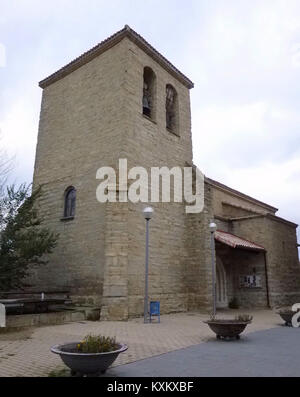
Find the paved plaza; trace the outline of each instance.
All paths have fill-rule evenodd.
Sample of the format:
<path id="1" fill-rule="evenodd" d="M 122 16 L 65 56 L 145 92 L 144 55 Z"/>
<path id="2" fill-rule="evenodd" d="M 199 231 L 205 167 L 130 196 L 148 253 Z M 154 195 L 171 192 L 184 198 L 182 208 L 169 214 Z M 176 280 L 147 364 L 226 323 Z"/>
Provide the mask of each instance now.
<path id="1" fill-rule="evenodd" d="M 23 376 L 47 376 L 53 370 L 59 370 L 65 368 L 59 356 L 50 352 L 50 346 L 57 344 L 82 339 L 85 335 L 90 333 L 116 337 L 118 341 L 128 345 L 128 350 L 119 356 L 107 374 L 109 376 L 158 376 L 155 363 L 160 362 L 169 371 L 167 376 L 217 376 L 216 370 L 221 371 L 219 376 L 226 376 L 237 370 L 237 376 L 245 370 L 248 361 L 253 367 L 256 359 L 259 366 L 264 366 L 264 356 L 268 363 L 273 360 L 274 376 L 280 376 L 288 366 L 287 364 L 292 356 L 290 367 L 294 365 L 300 356 L 298 344 L 294 345 L 300 334 L 300 330 L 282 326 L 282 321 L 278 315 L 270 310 L 242 311 L 254 315 L 253 322 L 246 329 L 240 341 L 231 342 L 225 341 L 216 341 L 215 336 L 203 321 L 209 318 L 207 314 L 191 313 L 170 314 L 161 316 L 161 323 L 144 324 L 142 318 L 134 319 L 127 322 L 92 322 L 88 321 L 71 323 L 60 325 L 33 328 L 11 333 L 0 333 L 0 376 L 4 377 Z M 232 316 L 242 312 L 231 310 L 218 314 L 223 317 Z M 174 364 L 183 353 L 182 365 Z M 231 363 L 232 371 L 227 372 L 229 365 L 221 363 Z M 253 372 L 250 368 L 248 375 L 253 376 Z M 160 377 L 165 373 L 159 371 Z M 300 358 L 297 365 L 300 369 Z M 277 366 L 276 362 L 282 363 Z M 266 330 L 266 332 L 255 332 Z M 286 361 L 282 361 L 284 356 Z"/>
<path id="2" fill-rule="evenodd" d="M 108 370 L 105 376 L 114 377 L 300 377 L 300 329 L 280 327 L 267 330 L 254 332 L 245 336 L 238 341 L 214 340 L 146 359 L 117 367 Z"/>

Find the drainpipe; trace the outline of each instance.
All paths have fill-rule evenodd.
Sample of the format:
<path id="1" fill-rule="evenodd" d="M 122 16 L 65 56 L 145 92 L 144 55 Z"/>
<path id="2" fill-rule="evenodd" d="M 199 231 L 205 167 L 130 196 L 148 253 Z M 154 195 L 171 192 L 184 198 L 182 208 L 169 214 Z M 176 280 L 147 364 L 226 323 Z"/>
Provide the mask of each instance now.
<path id="1" fill-rule="evenodd" d="M 269 288 L 268 275 L 267 260 L 266 255 L 266 251 L 264 251 L 264 255 L 265 269 L 266 284 L 267 300 L 267 305 L 270 309 L 271 306 L 270 305 Z"/>

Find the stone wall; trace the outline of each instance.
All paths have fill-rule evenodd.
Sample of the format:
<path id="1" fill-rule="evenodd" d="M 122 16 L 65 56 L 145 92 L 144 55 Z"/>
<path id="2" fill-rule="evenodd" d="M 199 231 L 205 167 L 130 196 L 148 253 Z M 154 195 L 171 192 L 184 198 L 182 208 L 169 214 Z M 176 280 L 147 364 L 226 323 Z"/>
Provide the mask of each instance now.
<path id="1" fill-rule="evenodd" d="M 275 216 L 272 210 L 267 208 L 264 204 L 261 205 L 243 197 L 238 197 L 229 191 L 213 186 L 213 208 L 217 224 L 219 229 L 226 231 L 261 245 L 266 249 L 266 260 L 267 274 L 269 289 L 269 302 L 272 307 L 278 306 L 289 305 L 300 301 L 300 270 L 297 246 L 296 225 L 292 223 Z M 260 294 L 258 298 L 255 297 L 255 292 L 249 291 L 249 293 L 240 298 L 245 301 L 246 306 L 251 305 L 250 299 L 253 297 L 253 303 L 258 302 L 259 305 L 263 304 L 265 300 L 264 294 Z M 243 257 L 240 253 L 236 254 L 236 261 L 243 261 Z M 229 256 L 230 260 L 234 260 L 230 254 Z M 262 263 L 260 267 L 263 270 Z"/>
<path id="2" fill-rule="evenodd" d="M 200 310 L 210 311 L 212 307 L 212 273 L 211 250 L 211 238 L 208 226 L 210 222 L 213 218 L 213 214 L 211 202 L 212 198 L 210 185 L 205 184 L 205 204 L 203 212 L 196 214 L 189 214 L 186 218 L 186 244 L 188 256 L 186 263 L 186 282 L 188 293 L 188 310 Z"/>
<path id="3" fill-rule="evenodd" d="M 100 204 L 96 199 L 96 189 L 99 183 L 96 179 L 96 170 L 102 166 L 115 166 L 120 155 L 124 133 L 123 125 L 125 102 L 124 88 L 126 50 L 122 42 L 60 80 L 45 88 L 43 92 L 33 186 L 43 185 L 44 195 L 40 203 L 40 210 L 46 224 L 54 231 L 60 233 L 58 245 L 48 265 L 33 272 L 31 282 L 49 290 L 59 288 L 70 289 L 74 300 L 101 303 L 106 252 L 105 242 L 106 224 L 106 214 L 105 204 Z M 70 185 L 74 186 L 77 193 L 75 220 L 62 221 L 65 189 Z"/>
<path id="4" fill-rule="evenodd" d="M 183 167 L 192 163 L 191 123 L 189 90 L 168 73 L 129 40 L 125 39 L 123 43 L 127 50 L 126 76 L 124 86 L 126 93 L 125 113 L 123 123 L 125 139 L 121 149 L 121 157 L 128 159 L 128 169 L 134 166 L 142 166 L 148 170 L 154 166 L 171 168 L 175 166 Z M 185 214 L 185 203 L 151 203 L 154 210 L 154 215 L 150 222 L 149 271 L 149 300 L 160 300 L 162 313 L 176 312 L 202 308 L 210 305 L 211 294 L 207 293 L 211 289 L 210 282 L 210 245 L 208 225 L 212 215 L 210 194 L 206 194 L 206 210 L 202 214 L 192 215 Z M 125 293 L 115 298 L 112 294 L 104 294 L 103 303 L 105 307 L 102 311 L 102 318 L 112 318 L 111 308 L 116 304 L 116 316 L 123 318 L 142 315 L 145 289 L 145 221 L 141 212 L 147 203 L 128 203 L 127 223 L 128 243 L 127 269 L 121 267 L 121 274 L 108 280 L 106 272 L 104 285 L 109 285 L 108 291 L 119 291 L 120 283 L 127 292 L 127 303 Z M 150 67 L 155 74 L 155 115 L 152 120 L 142 115 L 143 72 L 145 67 Z M 172 84 L 178 94 L 178 115 L 179 137 L 166 129 L 165 102 L 166 84 Z M 116 205 L 109 207 L 111 211 L 116 211 Z M 106 264 L 106 271 L 111 272 Z M 129 180 L 127 188 L 131 185 Z M 122 316 L 119 310 L 123 310 Z"/>
<path id="5" fill-rule="evenodd" d="M 117 202 L 119 203 L 106 203 L 105 246 L 105 255 L 104 278 L 103 295 L 101 303 L 101 320 L 124 320 L 128 319 L 129 312 L 128 305 L 128 261 L 129 251 L 128 226 L 129 212 L 127 203 Z"/>
<path id="6" fill-rule="evenodd" d="M 189 90 L 126 37 L 117 45 L 67 76 L 44 89 L 34 179 L 34 185 L 44 184 L 44 196 L 40 204 L 41 211 L 48 226 L 60 233 L 59 245 L 50 259 L 49 265 L 33 274 L 33 280 L 40 285 L 47 285 L 49 289 L 60 286 L 71 290 L 73 299 L 83 301 L 88 300 L 102 305 L 101 319 L 126 319 L 130 316 L 138 316 L 143 313 L 145 258 L 145 221 L 142 215 L 142 208 L 147 204 L 120 203 L 98 204 L 95 194 L 98 182 L 95 177 L 97 169 L 102 166 L 117 167 L 119 158 L 128 159 L 128 167 L 141 166 L 149 170 L 153 166 L 162 167 L 185 166 L 192 163 L 191 123 Z M 201 243 L 201 250 L 194 256 L 188 243 L 186 226 L 189 222 L 183 203 L 153 203 L 155 214 L 150 223 L 150 253 L 149 290 L 150 300 L 160 300 L 162 313 L 187 310 L 190 303 L 190 281 L 195 270 L 187 269 L 190 259 L 196 268 L 203 261 L 202 270 L 198 276 L 199 284 L 195 291 L 197 304 L 207 300 L 205 293 L 207 275 L 205 271 L 205 259 L 206 241 L 201 239 L 202 230 L 208 221 L 200 216 L 194 223 L 194 230 L 199 231 L 198 238 Z M 142 115 L 143 73 L 145 66 L 150 67 L 156 75 L 155 119 L 151 120 Z M 171 84 L 176 90 L 178 98 L 178 136 L 166 130 L 165 105 L 166 84 Z M 64 191 L 71 184 L 77 191 L 76 215 L 74 220 L 62 221 Z M 127 190 L 128 186 L 118 187 Z"/>
<path id="7" fill-rule="evenodd" d="M 266 248 L 267 273 L 269 287 L 270 303 L 272 307 L 290 305 L 300 301 L 300 269 L 298 255 L 296 234 L 295 225 L 280 220 L 275 217 L 270 217 L 269 216 L 234 222 L 234 233 L 240 236 L 255 242 Z"/>
<path id="8" fill-rule="evenodd" d="M 214 215 L 214 220 L 217 225 L 217 229 L 223 231 L 230 233 L 232 232 L 232 222 L 229 221 L 224 219 L 225 218 L 219 217 Z"/>
<path id="9" fill-rule="evenodd" d="M 126 38 L 123 43 L 127 48 L 126 78 L 124 88 L 126 92 L 126 128 L 124 145 L 122 147 L 122 157 L 128 159 L 128 168 L 135 166 L 142 166 L 149 171 L 151 167 L 166 167 L 171 168 L 175 166 L 183 167 L 192 162 L 191 123 L 189 90 L 138 47 Z M 172 199 L 170 203 L 149 203 L 154 209 L 154 215 L 150 223 L 149 272 L 149 300 L 160 300 L 162 313 L 178 312 L 187 310 L 188 304 L 188 290 L 186 282 L 186 274 L 187 250 L 185 244 L 185 231 L 186 215 L 183 203 L 174 203 Z M 145 286 L 145 221 L 141 212 L 148 203 L 128 203 L 128 316 L 138 316 L 143 314 L 143 305 Z M 143 76 L 145 67 L 150 67 L 155 74 L 155 114 L 153 119 L 143 116 L 142 111 Z M 165 102 L 166 84 L 171 84 L 176 89 L 178 97 L 178 115 L 179 137 L 166 129 Z"/>

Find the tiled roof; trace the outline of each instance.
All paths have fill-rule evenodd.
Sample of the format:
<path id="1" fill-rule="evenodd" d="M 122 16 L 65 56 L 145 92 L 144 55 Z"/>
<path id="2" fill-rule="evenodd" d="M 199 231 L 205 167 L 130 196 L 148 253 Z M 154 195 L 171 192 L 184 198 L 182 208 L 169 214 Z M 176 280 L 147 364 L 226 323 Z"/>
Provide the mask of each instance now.
<path id="1" fill-rule="evenodd" d="M 125 27 L 98 44 L 94 47 L 81 55 L 51 75 L 39 82 L 39 87 L 44 88 L 58 80 L 64 77 L 101 54 L 118 43 L 124 38 L 127 37 L 144 51 L 171 74 L 189 88 L 193 88 L 194 84 L 170 62 L 153 47 L 141 36 L 127 25 Z"/>
<path id="2" fill-rule="evenodd" d="M 252 250 L 261 251 L 265 251 L 265 248 L 260 245 L 257 244 L 247 240 L 224 231 L 217 230 L 214 235 L 216 240 L 229 246 L 233 248 L 239 248 Z"/>

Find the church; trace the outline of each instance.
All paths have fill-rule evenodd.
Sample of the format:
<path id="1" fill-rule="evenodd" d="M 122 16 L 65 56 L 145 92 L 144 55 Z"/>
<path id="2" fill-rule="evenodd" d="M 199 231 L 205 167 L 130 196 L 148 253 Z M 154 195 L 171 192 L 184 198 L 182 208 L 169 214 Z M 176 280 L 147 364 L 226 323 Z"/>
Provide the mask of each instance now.
<path id="1" fill-rule="evenodd" d="M 111 167 L 117 170 L 119 159 L 127 159 L 128 167 L 140 166 L 147 170 L 153 167 L 193 167 L 190 98 L 193 82 L 180 71 L 136 32 L 127 25 L 122 29 L 40 82 L 40 86 L 43 90 L 33 184 L 34 188 L 42 186 L 43 194 L 38 205 L 46 226 L 59 234 L 58 244 L 46 265 L 32 271 L 31 280 L 33 284 L 46 291 L 62 289 L 69 290 L 73 301 L 79 304 L 88 304 L 101 308 L 101 320 L 124 320 L 143 315 L 145 286 L 145 220 L 142 213 L 145 203 L 119 202 L 99 203 L 96 198 L 97 181 L 96 172 L 101 167 Z M 198 213 L 186 213 L 184 202 L 165 202 L 149 203 L 155 209 L 150 224 L 149 267 L 149 300 L 160 301 L 161 313 L 212 310 L 212 266 L 210 224 L 212 220 L 218 225 L 214 234 L 215 244 L 216 288 L 217 308 L 231 307 L 234 302 L 242 308 L 273 308 L 300 302 L 300 271 L 295 223 L 276 216 L 276 208 L 209 178 L 204 177 L 204 209 Z M 115 194 L 126 194 L 127 187 L 118 186 Z M 197 131 L 202 137 L 205 146 L 205 131 Z"/>

